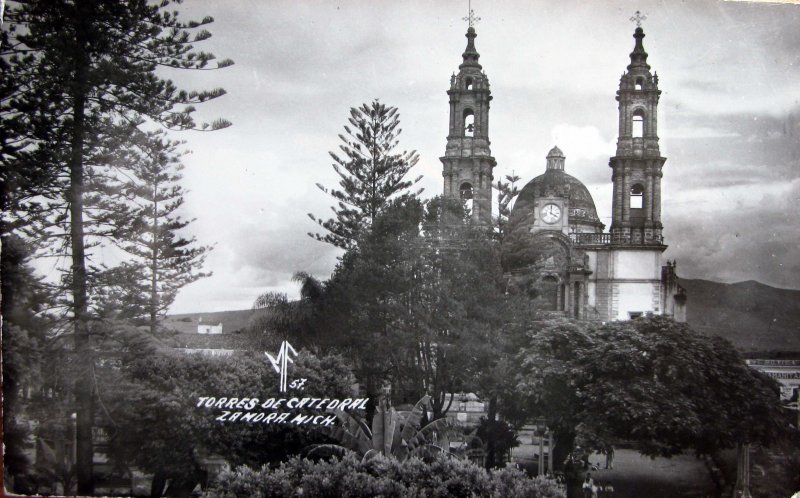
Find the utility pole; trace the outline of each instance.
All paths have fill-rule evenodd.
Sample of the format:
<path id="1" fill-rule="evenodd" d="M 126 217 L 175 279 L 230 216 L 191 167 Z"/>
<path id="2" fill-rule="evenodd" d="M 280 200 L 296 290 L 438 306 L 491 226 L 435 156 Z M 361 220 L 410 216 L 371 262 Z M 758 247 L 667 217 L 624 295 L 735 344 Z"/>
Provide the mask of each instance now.
<path id="1" fill-rule="evenodd" d="M 733 498 L 752 498 L 749 488 L 750 484 L 750 461 L 749 457 L 750 453 L 750 444 L 743 444 L 741 443 L 737 445 L 737 479 L 733 494 Z"/>

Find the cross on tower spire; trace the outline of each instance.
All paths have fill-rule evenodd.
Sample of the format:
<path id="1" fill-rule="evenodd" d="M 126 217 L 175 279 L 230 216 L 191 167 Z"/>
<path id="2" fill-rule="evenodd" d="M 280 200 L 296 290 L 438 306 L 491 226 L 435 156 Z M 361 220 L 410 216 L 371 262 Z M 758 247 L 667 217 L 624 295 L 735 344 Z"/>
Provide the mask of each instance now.
<path id="1" fill-rule="evenodd" d="M 476 16 L 475 17 L 474 11 L 471 7 L 471 0 L 468 3 L 468 16 L 467 16 L 461 19 L 468 22 L 468 27 L 472 28 L 475 24 L 481 20 L 481 18 Z"/>
<path id="2" fill-rule="evenodd" d="M 631 22 L 635 22 L 637 27 L 641 27 L 641 25 L 642 21 L 646 20 L 647 16 L 643 14 L 639 11 L 637 9 L 634 16 L 633 16 L 629 19 Z"/>

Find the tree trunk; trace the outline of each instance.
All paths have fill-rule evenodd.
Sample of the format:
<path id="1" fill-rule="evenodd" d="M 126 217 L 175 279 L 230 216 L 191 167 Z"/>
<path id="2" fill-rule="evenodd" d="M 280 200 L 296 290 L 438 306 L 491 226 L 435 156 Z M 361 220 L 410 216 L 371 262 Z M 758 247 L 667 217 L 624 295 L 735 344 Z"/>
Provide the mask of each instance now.
<path id="1" fill-rule="evenodd" d="M 709 477 L 714 485 L 714 498 L 722 498 L 725 494 L 726 489 L 730 486 L 731 479 L 730 478 L 726 463 L 723 457 L 719 453 L 715 452 L 705 456 L 703 460 L 708 472 Z"/>
<path id="2" fill-rule="evenodd" d="M 585 477 L 586 470 L 581 462 L 577 461 L 569 460 L 564 466 L 563 468 L 567 491 L 567 498 L 583 498 L 582 484 Z"/>
<path id="3" fill-rule="evenodd" d="M 486 443 L 486 450 L 485 467 L 488 471 L 496 467 L 496 445 L 493 437 L 488 437 Z M 489 400 L 489 404 L 487 418 L 488 426 L 491 427 L 497 416 L 497 399 L 496 395 L 492 395 Z"/>
<path id="4" fill-rule="evenodd" d="M 166 475 L 161 472 L 157 472 L 153 477 L 151 485 L 151 498 L 159 498 L 163 495 L 166 485 Z"/>
<path id="5" fill-rule="evenodd" d="M 191 498 L 193 491 L 199 483 L 202 489 L 208 482 L 208 473 L 196 465 L 193 471 L 184 475 L 173 475 L 166 490 L 163 493 L 170 498 Z"/>
<path id="6" fill-rule="evenodd" d="M 377 404 L 378 397 L 380 393 L 376 392 L 377 391 L 371 378 L 367 382 L 365 392 L 367 399 L 367 403 L 365 409 L 365 421 L 367 425 L 371 426 L 372 420 L 376 412 Z"/>
<path id="7" fill-rule="evenodd" d="M 572 454 L 574 447 L 575 435 L 574 431 L 555 428 L 553 433 L 552 462 L 552 466 L 553 470 L 559 470 L 563 472 L 566 484 L 568 498 L 582 498 L 582 485 L 585 475 L 588 470 L 581 461 L 574 459 Z"/>
<path id="8" fill-rule="evenodd" d="M 150 310 L 149 314 L 150 330 L 151 335 L 155 335 L 157 322 L 159 298 L 157 284 L 158 280 L 157 276 L 158 264 L 158 245 L 157 241 L 158 233 L 158 204 L 157 200 L 158 192 L 157 187 L 158 183 L 154 182 L 153 193 L 154 205 L 153 205 L 152 228 L 153 245 L 151 249 L 151 261 L 150 304 Z"/>
<path id="9" fill-rule="evenodd" d="M 73 304 L 72 302 L 75 353 L 82 368 L 75 382 L 75 392 L 77 409 L 76 432 L 76 458 L 77 492 L 80 496 L 94 494 L 92 429 L 94 424 L 92 391 L 93 379 L 92 370 L 93 362 L 88 325 L 87 272 L 86 274 L 83 208 L 84 170 L 84 148 L 86 128 L 85 108 L 87 104 L 86 85 L 88 78 L 88 64 L 87 55 L 84 50 L 88 43 L 84 24 L 85 20 L 79 1 L 77 5 L 76 34 L 77 48 L 74 61 L 76 79 L 72 90 L 73 120 L 71 127 L 71 153 L 69 161 L 70 183 L 67 195 L 69 204 L 70 223 L 71 267 Z"/>
<path id="10" fill-rule="evenodd" d="M 565 434 L 557 430 L 553 434 L 552 464 L 553 470 L 563 470 L 568 457 L 573 449 L 575 436 L 574 433 Z"/>

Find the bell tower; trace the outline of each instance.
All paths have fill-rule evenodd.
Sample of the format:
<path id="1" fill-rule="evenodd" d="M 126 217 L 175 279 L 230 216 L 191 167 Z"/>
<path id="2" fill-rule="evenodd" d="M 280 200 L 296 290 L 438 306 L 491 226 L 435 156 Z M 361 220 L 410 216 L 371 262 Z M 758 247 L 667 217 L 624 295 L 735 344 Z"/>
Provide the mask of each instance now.
<path id="1" fill-rule="evenodd" d="M 658 75 L 651 73 L 642 41 L 645 36 L 640 24 L 644 18 L 638 11 L 632 19 L 638 25 L 634 33 L 635 45 L 630 57 L 630 63 L 621 77 L 616 99 L 619 103 L 619 126 L 616 155 L 610 159 L 609 165 L 612 169 L 613 195 L 613 206 L 611 230 L 611 244 L 653 245 L 663 246 L 661 215 L 661 188 L 662 168 L 666 160 L 660 153 L 657 129 L 657 107 L 661 92 L 658 87 Z"/>
<path id="2" fill-rule="evenodd" d="M 442 161 L 444 183 L 443 194 L 445 198 L 464 199 L 471 207 L 473 220 L 487 226 L 491 225 L 492 175 L 492 171 L 496 164 L 490 150 L 489 129 L 489 109 L 492 98 L 488 78 L 482 70 L 474 41 L 477 36 L 473 24 L 477 19 L 470 10 L 469 25 L 466 35 L 468 41 L 458 73 L 451 76 L 450 89 L 448 90 L 450 110 L 449 125 L 445 155 L 439 159 Z"/>

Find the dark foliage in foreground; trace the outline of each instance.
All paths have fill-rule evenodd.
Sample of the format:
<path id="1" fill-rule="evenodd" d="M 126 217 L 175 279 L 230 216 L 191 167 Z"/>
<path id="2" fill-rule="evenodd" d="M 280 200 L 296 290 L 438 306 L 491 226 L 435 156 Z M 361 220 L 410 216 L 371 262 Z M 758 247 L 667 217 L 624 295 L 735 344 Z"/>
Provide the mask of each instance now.
<path id="1" fill-rule="evenodd" d="M 441 456 L 428 463 L 416 458 L 404 461 L 378 456 L 365 460 L 351 455 L 339 460 L 315 462 L 305 459 L 293 458 L 278 468 L 255 470 L 244 466 L 222 474 L 215 485 L 204 496 L 208 498 L 220 498 L 322 496 L 335 496 L 345 498 L 376 497 L 494 497 L 501 498 L 522 496 L 532 498 L 564 498 L 564 491 L 551 479 L 530 479 L 521 471 L 510 467 L 490 473 L 472 463 Z"/>

